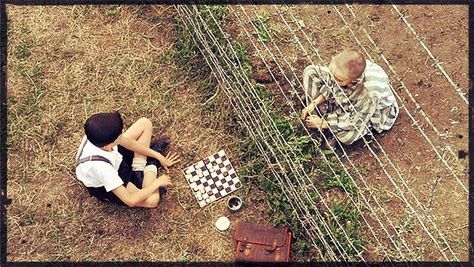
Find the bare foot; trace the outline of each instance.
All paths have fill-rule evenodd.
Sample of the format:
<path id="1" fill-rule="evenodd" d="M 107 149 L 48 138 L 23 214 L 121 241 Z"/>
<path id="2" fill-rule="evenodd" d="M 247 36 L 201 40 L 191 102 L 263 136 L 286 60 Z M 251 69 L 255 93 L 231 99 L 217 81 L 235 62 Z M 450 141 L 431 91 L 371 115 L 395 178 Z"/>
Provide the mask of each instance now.
<path id="1" fill-rule="evenodd" d="M 172 187 L 173 185 L 169 176 L 167 175 L 162 175 L 157 178 L 160 182 L 160 187 Z"/>
<path id="2" fill-rule="evenodd" d="M 324 145 L 324 149 L 331 150 L 335 150 L 337 146 L 337 143 L 335 138 L 331 136 L 332 137 L 328 137 L 327 140 Z"/>

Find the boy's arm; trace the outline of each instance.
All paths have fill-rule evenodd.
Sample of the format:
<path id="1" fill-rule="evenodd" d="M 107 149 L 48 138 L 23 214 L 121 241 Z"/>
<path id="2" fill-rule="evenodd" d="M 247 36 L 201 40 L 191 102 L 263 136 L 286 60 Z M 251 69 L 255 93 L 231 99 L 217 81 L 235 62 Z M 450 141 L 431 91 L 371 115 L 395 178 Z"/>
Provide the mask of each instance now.
<path id="1" fill-rule="evenodd" d="M 306 125 L 310 128 L 314 128 L 325 129 L 329 128 L 329 126 L 326 120 L 322 118 L 321 118 L 317 115 L 313 115 L 311 116 L 306 118 Z"/>
<path id="2" fill-rule="evenodd" d="M 322 94 L 320 95 L 313 101 L 312 100 L 312 104 L 313 102 L 315 107 L 320 104 L 324 102 L 326 99 Z"/>
<path id="3" fill-rule="evenodd" d="M 144 201 L 162 185 L 162 182 L 159 180 L 154 180 L 151 184 L 144 188 L 139 190 L 139 191 L 132 193 L 129 192 L 123 185 L 111 191 L 129 207 L 133 207 L 139 203 Z"/>
<path id="4" fill-rule="evenodd" d="M 313 112 L 318 105 L 322 103 L 327 99 L 321 94 L 314 100 L 310 103 L 309 104 L 307 107 L 302 110 L 301 119 L 305 119 L 308 115 L 308 114 Z"/>

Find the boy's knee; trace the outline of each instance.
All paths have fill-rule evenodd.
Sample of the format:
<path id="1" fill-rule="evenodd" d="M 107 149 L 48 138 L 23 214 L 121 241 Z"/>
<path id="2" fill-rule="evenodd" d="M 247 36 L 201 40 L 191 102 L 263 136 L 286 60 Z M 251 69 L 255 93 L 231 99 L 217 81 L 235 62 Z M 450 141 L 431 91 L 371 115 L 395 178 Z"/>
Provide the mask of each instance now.
<path id="1" fill-rule="evenodd" d="M 156 208 L 158 205 L 160 201 L 160 199 L 159 195 L 154 195 L 150 196 L 146 201 L 146 204 L 147 208 Z"/>
<path id="2" fill-rule="evenodd" d="M 335 136 L 341 143 L 347 146 L 351 145 L 356 141 L 362 138 L 363 134 L 362 134 L 355 132 L 348 131 L 344 131 L 337 134 Z"/>
<path id="3" fill-rule="evenodd" d="M 153 127 L 152 124 L 151 120 L 147 119 L 149 118 L 143 117 L 141 118 L 137 121 L 141 124 L 146 128 L 151 128 Z"/>
<path id="4" fill-rule="evenodd" d="M 307 77 L 315 73 L 316 73 L 316 68 L 315 70 L 316 66 L 314 65 L 310 65 L 306 67 L 303 72 L 303 77 Z"/>

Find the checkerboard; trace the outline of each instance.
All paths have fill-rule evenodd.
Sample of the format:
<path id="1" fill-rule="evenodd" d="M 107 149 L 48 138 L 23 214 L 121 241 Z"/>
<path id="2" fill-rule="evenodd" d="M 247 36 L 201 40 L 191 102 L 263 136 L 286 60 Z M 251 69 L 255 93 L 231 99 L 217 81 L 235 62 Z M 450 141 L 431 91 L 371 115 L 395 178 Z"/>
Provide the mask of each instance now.
<path id="1" fill-rule="evenodd" d="M 183 170 L 186 179 L 201 208 L 229 194 L 242 187 L 242 185 L 231 163 L 223 149 L 215 153 L 215 154 L 197 162 Z"/>

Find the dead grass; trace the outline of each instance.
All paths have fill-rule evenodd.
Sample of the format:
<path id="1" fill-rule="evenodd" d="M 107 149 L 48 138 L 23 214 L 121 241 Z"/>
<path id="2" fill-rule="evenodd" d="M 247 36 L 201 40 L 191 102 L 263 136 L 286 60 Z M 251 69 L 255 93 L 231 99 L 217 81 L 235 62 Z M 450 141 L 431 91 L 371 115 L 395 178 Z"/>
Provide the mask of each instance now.
<path id="1" fill-rule="evenodd" d="M 170 61 L 175 35 L 173 7 L 106 6 L 32 7 L 7 6 L 10 19 L 9 30 L 8 95 L 9 99 L 8 114 L 8 194 L 14 201 L 8 208 L 8 261 L 135 261 L 231 261 L 233 253 L 232 229 L 220 234 L 212 225 L 219 216 L 228 214 L 223 201 L 202 210 L 198 209 L 194 198 L 180 172 L 183 167 L 222 148 L 233 158 L 239 158 L 239 139 L 226 130 L 230 108 L 225 105 L 208 108 L 202 105 L 205 100 L 201 89 L 207 82 L 189 78 L 184 70 Z M 93 113 L 119 109 L 128 125 L 144 115 L 154 122 L 156 136 L 167 135 L 172 138 L 172 150 L 180 153 L 183 161 L 169 172 L 176 184 L 175 189 L 170 190 L 157 209 L 150 210 L 121 208 L 100 203 L 92 198 L 74 179 L 73 161 L 76 151 L 83 134 L 82 126 L 85 119 Z M 247 188 L 238 193 L 248 202 L 247 208 L 238 215 L 230 214 L 233 223 L 239 220 L 265 221 L 265 208 L 249 205 L 259 193 L 257 189 Z M 225 96 L 218 93 L 216 103 L 225 103 Z"/>

